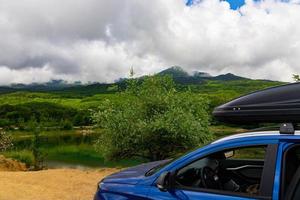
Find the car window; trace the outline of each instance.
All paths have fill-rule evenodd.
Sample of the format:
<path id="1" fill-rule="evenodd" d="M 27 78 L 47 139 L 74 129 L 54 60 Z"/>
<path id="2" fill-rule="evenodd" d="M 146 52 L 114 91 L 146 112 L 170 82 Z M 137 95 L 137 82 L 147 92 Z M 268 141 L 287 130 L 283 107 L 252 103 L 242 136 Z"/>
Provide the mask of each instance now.
<path id="1" fill-rule="evenodd" d="M 284 155 L 283 164 L 283 168 L 282 173 L 283 171 L 282 180 L 282 189 L 281 193 L 283 199 L 283 196 L 295 196 L 295 193 L 299 198 L 300 194 L 296 190 L 300 188 L 299 182 L 297 187 L 295 187 L 296 183 L 300 181 L 300 145 L 296 145 L 292 146 L 285 151 Z M 287 199 L 298 199 L 296 198 L 284 198 Z"/>
<path id="2" fill-rule="evenodd" d="M 246 159 L 244 160 L 251 159 L 264 159 L 266 150 L 266 147 L 262 146 L 258 146 L 260 147 L 249 147 L 237 149 L 234 150 L 234 155 L 227 159 Z"/>
<path id="3" fill-rule="evenodd" d="M 175 177 L 177 186 L 179 187 L 195 189 L 212 189 L 221 191 L 241 193 L 252 195 L 259 195 L 260 185 L 264 165 L 264 161 L 266 150 L 266 146 L 256 146 L 252 147 L 248 147 L 238 148 L 217 152 L 193 162 L 178 170 Z"/>

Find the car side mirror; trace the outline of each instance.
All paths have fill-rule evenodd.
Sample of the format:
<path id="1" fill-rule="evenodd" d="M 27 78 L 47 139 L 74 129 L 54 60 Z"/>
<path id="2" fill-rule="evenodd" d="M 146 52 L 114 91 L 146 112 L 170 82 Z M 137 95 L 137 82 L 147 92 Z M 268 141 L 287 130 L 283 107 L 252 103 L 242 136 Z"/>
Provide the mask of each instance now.
<path id="1" fill-rule="evenodd" d="M 171 177 L 171 173 L 169 172 L 163 172 L 159 177 L 156 182 L 156 185 L 159 190 L 165 192 L 171 188 L 171 183 L 170 179 Z"/>

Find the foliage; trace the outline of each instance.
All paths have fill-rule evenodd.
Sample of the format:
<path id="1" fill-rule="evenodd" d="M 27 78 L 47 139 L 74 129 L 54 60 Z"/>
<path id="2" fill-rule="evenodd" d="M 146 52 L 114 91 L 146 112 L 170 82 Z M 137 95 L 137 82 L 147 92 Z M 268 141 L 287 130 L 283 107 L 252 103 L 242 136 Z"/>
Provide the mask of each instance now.
<path id="1" fill-rule="evenodd" d="M 117 84 L 108 84 L 104 87 L 100 84 L 84 85 L 67 88 L 58 91 L 36 92 L 28 92 L 22 91 L 5 94 L 0 94 L 0 127 L 8 129 L 13 129 L 17 127 L 21 129 L 26 129 L 29 121 L 31 117 L 35 117 L 39 121 L 40 119 L 48 122 L 44 125 L 47 127 L 56 127 L 60 126 L 62 121 L 69 121 L 75 126 L 88 126 L 93 125 L 91 119 L 89 109 L 95 109 L 107 99 L 114 103 L 118 104 L 128 100 L 126 100 L 126 95 L 114 94 L 118 91 L 124 91 L 126 87 L 126 81 L 122 81 Z M 179 92 L 189 90 L 194 93 L 210 100 L 210 111 L 215 106 L 223 103 L 228 100 L 244 94 L 250 92 L 268 87 L 279 85 L 284 83 L 279 82 L 260 80 L 250 80 L 244 79 L 242 80 L 223 81 L 219 80 L 204 80 L 199 83 L 189 82 L 191 83 L 179 84 L 175 85 L 176 90 Z M 143 78 L 139 79 L 131 79 L 131 82 L 137 82 L 134 84 L 141 84 Z"/>
<path id="2" fill-rule="evenodd" d="M 27 167 L 29 167 L 33 165 L 34 160 L 32 152 L 29 150 L 17 150 L 19 151 L 13 150 L 15 151 L 7 151 L 3 153 L 5 157 L 12 158 L 17 160 L 26 164 Z"/>
<path id="3" fill-rule="evenodd" d="M 5 132 L 0 131 L 0 151 L 5 151 L 11 147 L 12 147 L 12 141 L 10 136 Z"/>
<path id="4" fill-rule="evenodd" d="M 70 99 L 65 99 L 55 95 L 38 93 L 22 93 L 18 92 L 18 93 L 0 95 L 0 127 L 7 129 L 11 129 L 11 127 L 17 127 L 23 130 L 24 129 L 28 128 L 28 123 L 33 116 L 38 121 L 46 121 L 45 126 L 50 127 L 55 127 L 59 126 L 61 121 L 67 120 L 71 122 L 76 126 L 83 126 L 90 125 L 91 120 L 89 115 L 88 108 L 84 108 L 81 106 L 77 106 L 80 100 Z M 90 108 L 90 101 L 88 106 Z"/>
<path id="5" fill-rule="evenodd" d="M 33 158 L 33 169 L 36 170 L 41 170 L 43 167 L 43 163 L 45 156 L 41 151 L 41 141 L 40 137 L 42 126 L 42 124 L 37 122 L 34 118 L 32 119 L 31 120 L 29 124 L 31 130 L 33 134 L 32 143 L 32 147 L 31 147 Z"/>
<path id="6" fill-rule="evenodd" d="M 81 111 L 83 110 L 79 111 L 78 112 L 74 117 L 73 120 L 73 124 L 77 126 L 88 126 L 92 124 L 92 121 L 90 115 L 90 111 Z"/>
<path id="7" fill-rule="evenodd" d="M 147 157 L 151 160 L 156 160 L 163 159 L 175 153 L 192 148 L 205 143 L 211 140 L 212 136 L 208 129 L 209 121 L 209 116 L 207 112 L 208 104 L 206 99 L 189 91 L 177 93 L 174 83 L 170 77 L 146 77 L 141 85 L 133 80 L 129 81 L 128 86 L 126 91 L 119 94 L 117 96 L 127 97 L 120 104 L 112 102 L 108 100 L 102 103 L 98 112 L 94 113 L 93 118 L 98 125 L 106 130 L 100 137 L 96 146 L 105 153 L 106 158 L 113 159 L 123 158 L 135 156 Z"/>
<path id="8" fill-rule="evenodd" d="M 299 82 L 300 80 L 300 76 L 297 74 L 293 74 L 293 79 L 295 82 Z"/>
<path id="9" fill-rule="evenodd" d="M 69 125 L 73 123 L 79 126 L 86 125 L 90 122 L 88 114 L 90 112 L 85 112 L 77 110 L 76 109 L 52 103 L 44 102 L 32 102 L 23 104 L 15 105 L 10 105 L 8 104 L 0 105 L 0 127 L 18 126 L 19 127 L 25 129 L 27 124 L 31 118 L 35 118 L 38 121 L 42 121 L 47 122 L 46 126 L 57 126 L 61 121 L 70 123 Z"/>
<path id="10" fill-rule="evenodd" d="M 72 130 L 73 129 L 73 125 L 71 121 L 67 120 L 63 120 L 62 122 L 61 120 L 60 128 L 61 126 L 61 130 Z"/>

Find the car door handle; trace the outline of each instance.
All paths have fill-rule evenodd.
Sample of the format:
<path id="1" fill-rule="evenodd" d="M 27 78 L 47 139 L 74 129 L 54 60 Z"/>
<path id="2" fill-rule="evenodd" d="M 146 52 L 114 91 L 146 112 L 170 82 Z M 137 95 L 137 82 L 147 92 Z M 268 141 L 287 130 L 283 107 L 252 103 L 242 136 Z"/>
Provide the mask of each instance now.
<path id="1" fill-rule="evenodd" d="M 226 170 L 230 171 L 234 171 L 243 169 L 248 168 L 263 168 L 263 166 L 259 165 L 244 165 L 242 166 L 230 168 L 226 168 Z"/>

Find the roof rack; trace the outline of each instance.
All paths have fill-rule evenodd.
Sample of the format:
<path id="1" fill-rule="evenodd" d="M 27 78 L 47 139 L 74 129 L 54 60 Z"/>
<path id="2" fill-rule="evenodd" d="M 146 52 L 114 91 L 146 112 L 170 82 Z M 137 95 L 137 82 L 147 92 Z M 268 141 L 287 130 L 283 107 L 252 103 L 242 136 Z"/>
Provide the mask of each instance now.
<path id="1" fill-rule="evenodd" d="M 295 132 L 295 127 L 293 123 L 283 123 L 282 125 L 281 123 L 280 130 L 280 134 L 294 134 Z"/>
<path id="2" fill-rule="evenodd" d="M 270 126 L 265 126 L 257 128 L 251 129 L 246 130 L 245 133 L 259 132 L 268 131 L 278 131 L 279 129 L 280 134 L 294 134 L 296 129 L 298 129 L 298 125 L 293 123 L 281 123 L 283 124 L 279 124 Z"/>

